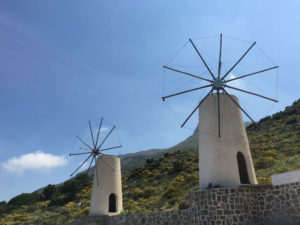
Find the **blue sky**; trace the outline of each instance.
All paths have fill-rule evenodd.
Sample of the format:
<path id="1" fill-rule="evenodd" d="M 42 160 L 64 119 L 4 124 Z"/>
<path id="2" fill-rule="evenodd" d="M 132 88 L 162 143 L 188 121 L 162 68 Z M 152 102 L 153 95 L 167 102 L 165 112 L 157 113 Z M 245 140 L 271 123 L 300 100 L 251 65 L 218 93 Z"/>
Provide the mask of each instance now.
<path id="1" fill-rule="evenodd" d="M 0 200 L 8 200 L 12 197 L 23 192 L 31 192 L 50 183 L 59 183 L 69 178 L 70 174 L 83 158 L 67 158 L 68 153 L 77 151 L 73 144 L 77 134 L 87 137 L 87 120 L 93 120 L 94 127 L 102 115 L 106 129 L 117 124 L 118 134 L 124 147 L 112 154 L 132 152 L 154 148 L 164 148 L 172 146 L 191 134 L 196 124 L 196 117 L 189 122 L 190 129 L 182 129 L 166 105 L 161 101 L 163 77 L 168 75 L 161 68 L 189 38 L 202 37 L 221 33 L 248 41 L 255 41 L 279 67 L 278 98 L 280 102 L 269 112 L 274 114 L 300 97 L 299 79 L 300 26 L 299 1 L 218 1 L 182 1 L 166 0 L 138 1 L 66 0 L 22 1 L 12 0 L 0 2 L 0 93 Z M 257 120 L 265 115 L 264 105 L 254 100 L 246 100 L 248 112 Z M 183 118 L 192 110 L 178 99 L 174 102 L 177 115 Z M 266 81 L 257 81 L 263 91 L 268 87 L 275 87 Z"/>

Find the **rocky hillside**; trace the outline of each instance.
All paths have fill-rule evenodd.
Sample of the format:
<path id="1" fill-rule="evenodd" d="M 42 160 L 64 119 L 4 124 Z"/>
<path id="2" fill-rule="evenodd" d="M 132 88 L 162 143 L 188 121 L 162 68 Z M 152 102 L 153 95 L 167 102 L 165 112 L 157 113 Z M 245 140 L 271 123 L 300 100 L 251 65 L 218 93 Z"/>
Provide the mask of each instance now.
<path id="1" fill-rule="evenodd" d="M 176 208 L 185 208 L 187 199 L 189 192 L 198 188 L 198 165 L 197 136 L 197 130 L 192 136 L 170 149 L 156 150 L 123 156 L 123 161 L 132 162 L 143 159 L 145 163 L 135 168 L 123 170 L 122 180 L 123 190 L 124 213 L 133 212 L 146 212 Z M 66 224 L 76 217 L 88 215 L 91 189 L 91 184 L 87 178 L 83 175 L 56 187 L 53 185 L 48 186 L 39 193 L 23 194 L 15 197 L 8 202 L 0 202 L 0 224 L 58 224 Z M 300 169 L 300 99 L 291 106 L 282 111 L 262 119 L 256 124 L 250 124 L 247 128 L 247 132 L 258 179 L 260 183 L 269 183 L 271 174 L 278 173 L 291 170 Z M 85 185 L 82 184 L 84 180 Z"/>

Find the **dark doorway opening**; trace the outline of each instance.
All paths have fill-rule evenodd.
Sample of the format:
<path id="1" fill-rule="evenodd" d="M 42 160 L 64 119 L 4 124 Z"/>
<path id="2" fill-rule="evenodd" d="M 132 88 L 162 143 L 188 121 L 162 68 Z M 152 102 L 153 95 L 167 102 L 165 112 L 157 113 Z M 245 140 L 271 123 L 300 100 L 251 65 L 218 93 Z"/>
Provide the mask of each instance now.
<path id="1" fill-rule="evenodd" d="M 240 152 L 238 152 L 237 155 L 237 159 L 239 171 L 240 181 L 241 184 L 250 184 L 247 168 L 246 161 L 244 155 Z"/>
<path id="2" fill-rule="evenodd" d="M 116 195 L 112 193 L 111 195 L 110 193 L 109 200 L 109 212 L 117 212 L 116 209 Z"/>

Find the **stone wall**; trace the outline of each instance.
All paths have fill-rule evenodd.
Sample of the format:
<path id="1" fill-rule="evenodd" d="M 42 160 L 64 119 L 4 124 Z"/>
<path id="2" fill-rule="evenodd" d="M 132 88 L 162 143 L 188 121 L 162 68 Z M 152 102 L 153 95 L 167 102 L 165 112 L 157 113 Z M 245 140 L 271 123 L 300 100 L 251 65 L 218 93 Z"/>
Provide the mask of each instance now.
<path id="1" fill-rule="evenodd" d="M 176 211 L 165 211 L 149 213 L 142 213 L 113 216 L 93 217 L 79 218 L 72 223 L 73 225 L 88 224 L 113 225 L 300 225 L 300 182 L 285 184 L 276 186 L 268 185 L 245 185 L 235 189 L 225 188 L 219 188 L 192 192 L 190 196 L 188 209 Z"/>
<path id="2" fill-rule="evenodd" d="M 222 188 L 193 192 L 190 195 L 190 209 L 194 209 L 195 211 L 192 221 L 192 224 L 210 224 L 208 225 L 215 224 L 237 225 L 239 224 L 256 224 L 257 220 L 256 212 L 257 210 L 256 198 L 254 188 L 248 187 L 242 187 L 234 189 Z"/>
<path id="3" fill-rule="evenodd" d="M 286 184 L 274 186 L 270 188 L 263 188 L 255 190 L 256 192 L 256 199 L 258 220 L 260 224 L 269 225 L 285 224 L 300 225 L 300 181 L 295 183 Z"/>
<path id="4" fill-rule="evenodd" d="M 191 224 L 190 219 L 191 215 L 188 208 L 184 210 L 176 211 L 164 211 L 149 213 L 144 213 L 132 214 L 122 215 L 111 217 L 110 216 L 110 221 L 109 225 L 119 224 L 130 225 L 183 225 L 187 225 Z"/>

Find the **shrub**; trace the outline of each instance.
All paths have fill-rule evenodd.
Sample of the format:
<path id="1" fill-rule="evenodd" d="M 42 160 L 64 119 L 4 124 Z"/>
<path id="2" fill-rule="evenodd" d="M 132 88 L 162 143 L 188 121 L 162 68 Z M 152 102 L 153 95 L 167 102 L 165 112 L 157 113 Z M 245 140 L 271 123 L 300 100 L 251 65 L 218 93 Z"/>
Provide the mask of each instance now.
<path id="1" fill-rule="evenodd" d="M 49 185 L 45 187 L 42 193 L 42 196 L 43 200 L 51 200 L 53 195 L 58 192 L 58 191 L 55 185 L 53 185 L 49 184 Z"/>
<path id="2" fill-rule="evenodd" d="M 70 196 L 72 198 L 75 197 L 76 193 L 79 192 L 80 188 L 80 185 L 78 181 L 74 179 L 73 180 L 69 180 L 63 183 L 63 185 L 59 187 L 59 190 L 61 194 L 65 194 Z M 73 199 L 69 199 L 71 200 Z"/>
<path id="3" fill-rule="evenodd" d="M 145 198 L 149 198 L 151 196 L 155 193 L 156 189 L 152 187 L 145 187 L 145 190 L 144 188 L 142 195 L 141 193 L 141 197 Z"/>
<path id="4" fill-rule="evenodd" d="M 134 179 L 140 177 L 141 175 L 141 170 L 137 168 L 133 169 L 130 173 L 128 177 L 128 180 Z"/>
<path id="5" fill-rule="evenodd" d="M 276 157 L 278 154 L 276 150 L 268 150 L 264 152 L 264 155 L 274 157 Z"/>
<path id="6" fill-rule="evenodd" d="M 163 197 L 167 199 L 169 199 L 173 198 L 182 194 L 182 190 L 174 187 L 168 187 L 166 191 L 164 192 Z"/>
<path id="7" fill-rule="evenodd" d="M 293 119 L 290 119 L 285 123 L 286 125 L 293 124 L 297 123 L 297 119 L 295 118 L 291 118 Z"/>
<path id="8" fill-rule="evenodd" d="M 263 118 L 259 121 L 261 123 L 265 121 L 267 121 L 271 119 L 271 116 L 267 116 Z"/>
<path id="9" fill-rule="evenodd" d="M 182 161 L 176 161 L 171 164 L 173 164 L 173 168 L 172 169 L 169 173 L 171 174 L 175 174 L 180 172 L 183 171 L 184 167 L 184 165 Z"/>
<path id="10" fill-rule="evenodd" d="M 52 196 L 51 203 L 50 201 L 49 206 L 62 206 L 66 204 L 68 201 L 70 199 L 65 196 L 67 195 L 59 194 L 58 192 L 56 193 Z"/>
<path id="11" fill-rule="evenodd" d="M 264 169 L 269 167 L 273 165 L 275 161 L 275 159 L 273 157 L 269 156 L 265 157 L 262 157 L 259 159 L 258 160 L 255 164 L 256 169 Z"/>
<path id="12" fill-rule="evenodd" d="M 20 206 L 23 205 L 30 205 L 34 203 L 39 201 L 41 198 L 40 194 L 38 192 L 34 192 L 32 193 L 24 193 L 15 197 L 10 200 L 7 204 L 9 211 L 15 209 Z"/>
<path id="13" fill-rule="evenodd" d="M 180 210 L 187 209 L 189 208 L 189 205 L 187 201 L 182 201 L 184 202 L 180 202 L 178 206 L 179 211 Z"/>
<path id="14" fill-rule="evenodd" d="M 7 209 L 7 205 L 6 201 L 1 201 L 0 204 L 0 216 L 4 213 L 5 213 Z"/>
<path id="15" fill-rule="evenodd" d="M 88 216 L 89 215 L 90 207 L 88 207 L 90 206 L 86 207 L 80 211 L 80 215 L 83 216 Z"/>
<path id="16" fill-rule="evenodd" d="M 142 172 L 143 177 L 148 177 L 152 176 L 152 173 L 147 169 Z"/>
<path id="17" fill-rule="evenodd" d="M 151 164 L 154 160 L 151 158 L 152 159 L 147 159 L 146 162 L 147 164 Z"/>
<path id="18" fill-rule="evenodd" d="M 179 203 L 180 200 L 177 198 L 170 198 L 172 199 L 168 199 L 168 203 L 170 206 L 174 206 L 175 205 L 178 203 Z"/>
<path id="19" fill-rule="evenodd" d="M 259 176 L 257 177 L 258 183 L 263 184 L 270 184 L 271 182 L 271 177 L 267 176 L 269 177 L 263 177 Z"/>
<path id="20" fill-rule="evenodd" d="M 174 181 L 177 183 L 183 183 L 185 180 L 184 176 L 178 176 L 174 178 Z"/>
<path id="21" fill-rule="evenodd" d="M 283 116 L 283 112 L 281 111 L 277 113 L 272 116 L 273 119 L 278 120 L 282 118 Z"/>

